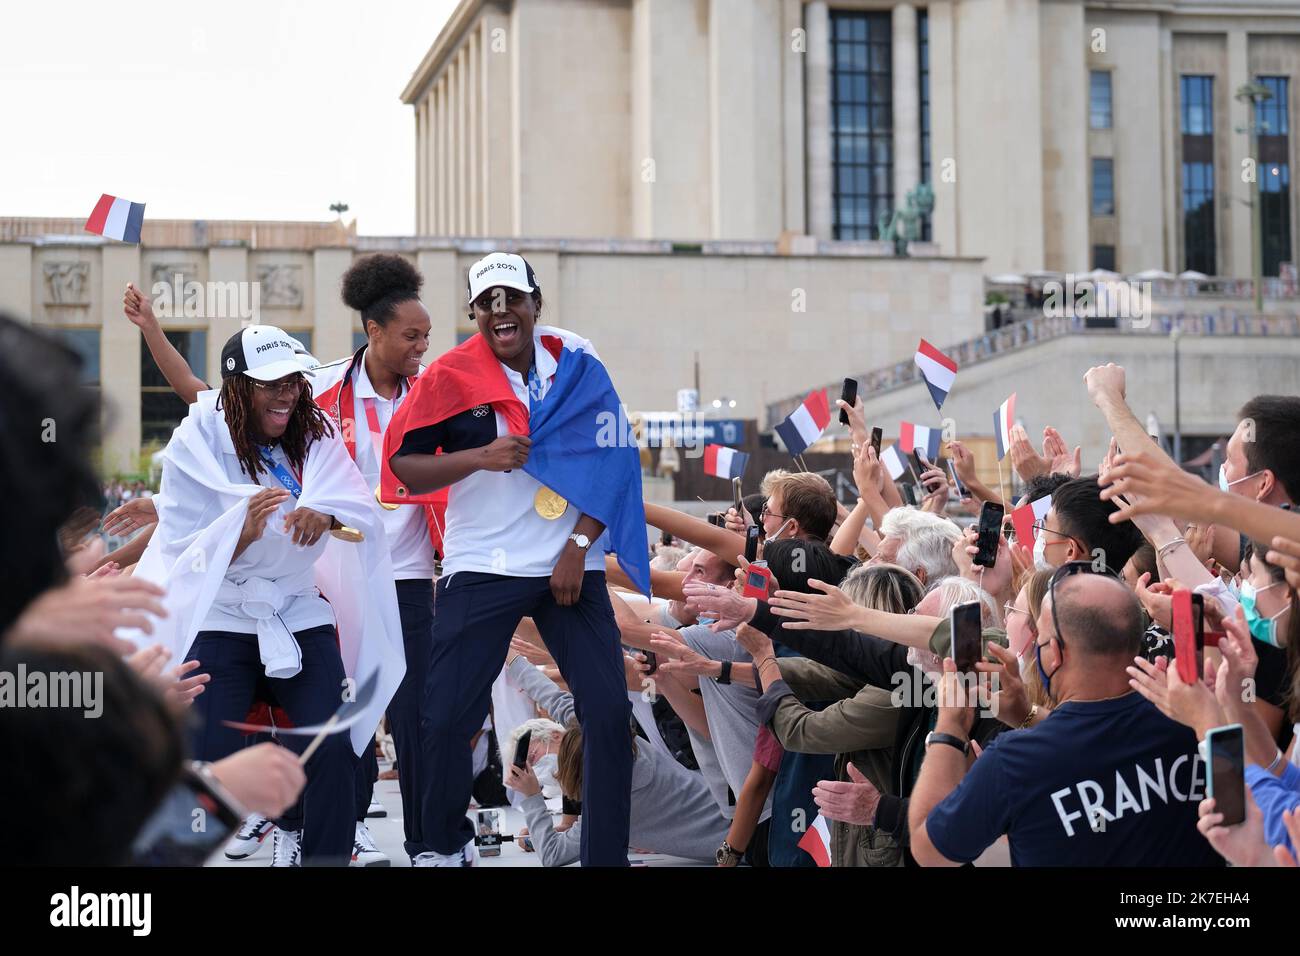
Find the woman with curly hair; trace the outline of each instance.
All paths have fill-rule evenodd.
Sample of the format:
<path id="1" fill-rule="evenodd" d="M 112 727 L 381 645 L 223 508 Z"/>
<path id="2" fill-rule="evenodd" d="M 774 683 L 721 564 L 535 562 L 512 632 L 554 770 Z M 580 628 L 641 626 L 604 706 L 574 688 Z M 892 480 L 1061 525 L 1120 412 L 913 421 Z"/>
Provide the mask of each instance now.
<path id="1" fill-rule="evenodd" d="M 278 328 L 258 324 L 235 334 L 223 348 L 221 390 L 201 392 L 164 451 L 161 491 L 155 497 L 159 523 L 135 574 L 165 585 L 167 616 L 156 622 L 152 635 L 136 635 L 142 643 L 165 642 L 176 659 L 199 660 L 212 681 L 196 704 L 192 748 L 197 759 L 218 760 L 242 746 L 241 732 L 226 723 L 242 721 L 263 681 L 295 727 L 309 728 L 326 722 L 352 693 L 353 682 L 378 674 L 377 689 L 348 735 L 328 736 L 307 762 L 301 838 L 282 824 L 283 839 L 308 863 L 347 863 L 352 852 L 355 753 L 365 745 L 402 676 L 401 638 L 388 542 L 372 496 L 325 412 L 314 402 L 289 337 Z M 284 744 L 301 752 L 310 738 L 304 734 L 282 736 Z"/>

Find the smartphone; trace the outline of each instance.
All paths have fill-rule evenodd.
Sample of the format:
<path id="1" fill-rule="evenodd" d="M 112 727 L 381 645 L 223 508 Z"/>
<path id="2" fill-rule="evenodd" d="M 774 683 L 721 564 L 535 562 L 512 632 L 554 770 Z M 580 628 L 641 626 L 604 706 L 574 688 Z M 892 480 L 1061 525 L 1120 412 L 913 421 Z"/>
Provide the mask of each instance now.
<path id="1" fill-rule="evenodd" d="M 1223 814 L 1222 825 L 1231 826 L 1244 822 L 1246 813 L 1244 772 L 1245 760 L 1243 727 L 1240 723 L 1209 729 L 1206 739 L 1208 753 L 1207 784 L 1207 796 L 1214 798 L 1216 803 L 1216 811 Z"/>
<path id="2" fill-rule="evenodd" d="M 758 547 L 759 541 L 762 533 L 762 529 L 760 525 L 751 525 L 746 528 L 745 558 L 748 563 L 752 564 L 757 559 Z"/>
<path id="3" fill-rule="evenodd" d="M 873 427 L 871 434 L 870 443 L 874 449 L 878 460 L 881 453 L 881 444 L 883 437 L 883 430 L 879 427 Z"/>
<path id="4" fill-rule="evenodd" d="M 1191 684 L 1201 680 L 1203 662 L 1202 658 L 1204 645 L 1203 630 L 1203 596 L 1194 594 L 1188 589 L 1178 589 L 1172 593 L 1172 618 L 1175 660 L 1179 675 L 1185 683 Z M 1200 598 L 1199 608 L 1194 598 Z"/>
<path id="5" fill-rule="evenodd" d="M 960 498 L 965 499 L 971 496 L 969 490 L 957 475 L 952 459 L 948 459 L 947 464 L 948 469 Z"/>
<path id="6" fill-rule="evenodd" d="M 499 856 L 501 852 L 502 836 L 500 831 L 499 812 L 495 810 L 480 810 L 477 814 L 478 825 L 475 842 L 479 849 L 480 856 Z"/>
<path id="7" fill-rule="evenodd" d="M 517 741 L 515 753 L 512 762 L 515 767 L 522 770 L 526 768 L 528 755 L 531 741 L 531 731 L 526 731 Z"/>
<path id="8" fill-rule="evenodd" d="M 734 502 L 733 506 L 737 514 L 743 522 L 745 513 L 743 506 L 743 497 L 741 487 L 741 479 L 737 477 L 732 479 L 733 487 L 733 494 Z"/>
<path id="9" fill-rule="evenodd" d="M 1004 514 L 1004 506 L 994 502 L 984 502 L 979 518 L 977 542 L 978 552 L 971 561 L 974 565 L 984 567 L 993 567 L 996 561 Z"/>
<path id="10" fill-rule="evenodd" d="M 768 588 L 771 578 L 771 574 L 764 561 L 759 561 L 751 564 L 746 574 L 744 587 L 742 593 L 744 597 L 751 597 L 764 600 L 768 597 Z"/>
<path id="11" fill-rule="evenodd" d="M 914 448 L 910 454 L 914 469 L 917 483 L 920 484 L 922 474 L 930 468 L 925 462 L 917 449 Z"/>
<path id="12" fill-rule="evenodd" d="M 852 378 L 845 378 L 843 382 L 842 392 L 840 398 L 850 407 L 854 406 L 857 397 L 858 387 L 858 383 L 856 379 Z M 841 409 L 839 413 L 839 420 L 841 424 L 848 425 L 850 421 L 845 410 Z"/>
<path id="13" fill-rule="evenodd" d="M 959 672 L 971 672 L 975 670 L 975 664 L 981 659 L 982 639 L 981 606 L 979 601 L 953 605 L 950 610 L 951 655 Z"/>
<path id="14" fill-rule="evenodd" d="M 187 764 L 182 770 L 181 777 L 146 823 L 133 843 L 131 864 L 137 866 L 199 867 L 223 847 L 242 822 L 242 816 L 230 796 L 220 791 Z"/>
<path id="15" fill-rule="evenodd" d="M 640 650 L 639 652 L 644 656 L 649 667 L 646 676 L 654 674 L 657 670 L 657 653 L 650 650 Z"/>
<path id="16" fill-rule="evenodd" d="M 906 505 L 915 507 L 918 503 L 915 487 L 911 482 L 902 481 L 897 484 Z"/>

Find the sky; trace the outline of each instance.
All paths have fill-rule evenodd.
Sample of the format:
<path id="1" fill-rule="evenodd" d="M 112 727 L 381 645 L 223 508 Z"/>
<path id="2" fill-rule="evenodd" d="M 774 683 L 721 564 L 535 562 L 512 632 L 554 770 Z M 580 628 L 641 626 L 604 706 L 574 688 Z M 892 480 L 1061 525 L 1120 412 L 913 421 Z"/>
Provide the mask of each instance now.
<path id="1" fill-rule="evenodd" d="M 145 219 L 331 220 L 330 204 L 345 202 L 362 235 L 400 235 L 414 233 L 414 116 L 399 95 L 455 6 L 455 0 L 223 0 L 222 4 L 148 0 L 65 0 L 56 3 L 6 3 L 0 50 L 0 216 L 88 217 L 102 192 L 146 204 Z"/>

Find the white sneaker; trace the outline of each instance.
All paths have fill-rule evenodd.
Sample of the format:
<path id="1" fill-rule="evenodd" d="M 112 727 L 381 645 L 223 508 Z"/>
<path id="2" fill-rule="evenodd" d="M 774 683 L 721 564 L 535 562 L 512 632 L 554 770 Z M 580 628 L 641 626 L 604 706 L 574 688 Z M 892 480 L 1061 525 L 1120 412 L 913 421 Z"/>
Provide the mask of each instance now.
<path id="1" fill-rule="evenodd" d="M 373 838 L 364 822 L 357 822 L 353 850 L 349 866 L 358 867 L 391 866 L 391 859 L 377 847 Z"/>
<path id="2" fill-rule="evenodd" d="M 286 831 L 277 827 L 274 833 L 272 867 L 301 867 L 301 833 L 297 831 Z"/>
<path id="3" fill-rule="evenodd" d="M 261 848 L 266 840 L 277 828 L 271 820 L 256 813 L 247 817 L 237 832 L 229 841 L 225 850 L 226 859 L 241 860 L 254 856 Z"/>
<path id="4" fill-rule="evenodd" d="M 372 797 L 372 800 L 365 814 L 365 818 L 372 818 L 385 817 L 389 814 L 386 808 L 378 799 Z"/>
<path id="5" fill-rule="evenodd" d="M 413 867 L 475 867 L 479 865 L 478 851 L 472 839 L 458 853 L 450 854 L 442 854 L 430 851 L 422 853 L 413 858 L 412 863 Z"/>

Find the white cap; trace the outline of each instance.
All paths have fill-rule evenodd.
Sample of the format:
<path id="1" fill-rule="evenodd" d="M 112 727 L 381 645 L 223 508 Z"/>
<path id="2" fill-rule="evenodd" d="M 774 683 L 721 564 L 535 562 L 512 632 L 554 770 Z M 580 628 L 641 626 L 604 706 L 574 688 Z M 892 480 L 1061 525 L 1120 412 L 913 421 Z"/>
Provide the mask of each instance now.
<path id="1" fill-rule="evenodd" d="M 494 252 L 475 262 L 469 269 L 469 287 L 468 300 L 471 304 L 487 289 L 502 286 L 515 289 L 529 294 L 537 290 L 538 284 L 531 266 L 519 255 L 510 253 Z"/>
<path id="2" fill-rule="evenodd" d="M 279 328 L 267 325 L 252 325 L 233 335 L 223 347 L 221 362 L 221 374 L 224 379 L 241 373 L 262 382 L 274 381 L 295 373 L 311 375 L 297 355 L 291 338 Z"/>

